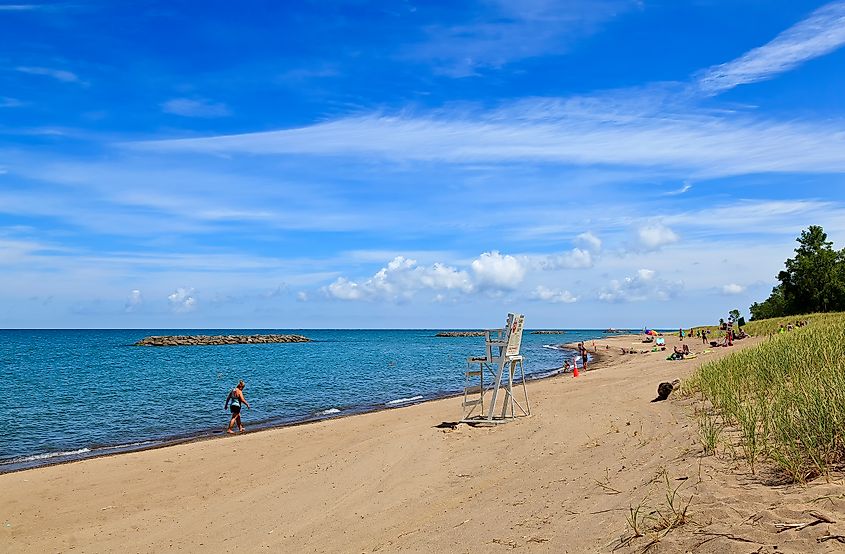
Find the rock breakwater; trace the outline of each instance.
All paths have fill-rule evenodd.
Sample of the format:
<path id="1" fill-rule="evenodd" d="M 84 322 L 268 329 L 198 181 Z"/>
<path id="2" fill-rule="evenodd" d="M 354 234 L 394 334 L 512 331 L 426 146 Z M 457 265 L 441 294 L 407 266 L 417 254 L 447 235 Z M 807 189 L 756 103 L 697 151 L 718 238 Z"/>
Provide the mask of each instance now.
<path id="1" fill-rule="evenodd" d="M 295 343 L 308 342 L 312 340 L 302 335 L 282 335 L 278 334 L 262 335 L 199 335 L 177 336 L 151 336 L 143 338 L 133 345 L 138 346 L 195 346 L 241 344 Z"/>

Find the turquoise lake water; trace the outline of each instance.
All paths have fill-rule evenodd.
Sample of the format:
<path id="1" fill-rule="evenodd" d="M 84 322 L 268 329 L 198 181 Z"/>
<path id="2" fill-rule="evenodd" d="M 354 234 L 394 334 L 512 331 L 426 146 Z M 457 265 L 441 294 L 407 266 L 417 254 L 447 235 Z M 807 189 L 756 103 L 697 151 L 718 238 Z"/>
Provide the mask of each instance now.
<path id="1" fill-rule="evenodd" d="M 179 330 L 0 330 L 0 373 L 6 394 L 0 412 L 5 428 L 0 437 L 0 472 L 222 433 L 229 417 L 223 406 L 227 393 L 242 378 L 246 383 L 245 395 L 253 408 L 242 413 L 249 430 L 407 405 L 463 391 L 466 356 L 484 354 L 484 337 L 438 338 L 435 330 L 373 330 L 183 329 Z M 535 378 L 557 373 L 565 357 L 571 360 L 573 353 L 559 350 L 558 344 L 603 337 L 601 330 L 568 330 L 564 335 L 531 335 L 527 329 L 522 344 L 526 374 Z M 176 347 L 136 347 L 131 344 L 147 335 L 210 334 L 297 333 L 313 339 L 310 343 Z M 462 413 L 457 401 L 452 412 L 442 414 L 444 421 L 458 419 Z"/>

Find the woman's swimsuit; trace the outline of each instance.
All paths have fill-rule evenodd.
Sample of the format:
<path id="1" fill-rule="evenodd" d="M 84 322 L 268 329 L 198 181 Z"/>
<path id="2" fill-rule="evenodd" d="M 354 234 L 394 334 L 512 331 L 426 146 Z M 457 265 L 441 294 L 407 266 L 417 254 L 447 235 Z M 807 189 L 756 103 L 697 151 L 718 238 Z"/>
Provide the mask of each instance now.
<path id="1" fill-rule="evenodd" d="M 233 415 L 239 414 L 241 406 L 238 398 L 235 392 L 238 389 L 233 389 L 230 393 L 230 400 L 231 398 L 230 406 L 230 410 Z"/>

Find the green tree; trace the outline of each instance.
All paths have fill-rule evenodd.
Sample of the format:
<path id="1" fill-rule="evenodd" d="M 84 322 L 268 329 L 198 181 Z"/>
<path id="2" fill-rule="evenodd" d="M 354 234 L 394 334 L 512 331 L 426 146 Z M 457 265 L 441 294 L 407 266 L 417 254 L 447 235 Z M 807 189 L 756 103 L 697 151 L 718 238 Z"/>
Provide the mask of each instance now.
<path id="1" fill-rule="evenodd" d="M 734 309 L 729 312 L 729 320 L 734 323 L 738 321 L 741 316 L 740 312 L 738 309 Z"/>
<path id="2" fill-rule="evenodd" d="M 780 317 L 786 315 L 786 306 L 781 285 L 778 285 L 772 289 L 772 292 L 768 299 L 760 303 L 755 302 L 750 306 L 751 318 L 753 320 Z"/>
<path id="3" fill-rule="evenodd" d="M 779 285 L 773 288 L 772 293 L 768 299 L 761 303 L 754 303 L 750 308 L 752 319 L 759 319 L 789 315 L 845 310 L 845 249 L 836 252 L 821 226 L 814 226 L 802 231 L 800 236 L 796 239 L 799 245 L 795 250 L 795 257 L 785 260 L 785 269 L 778 274 Z"/>

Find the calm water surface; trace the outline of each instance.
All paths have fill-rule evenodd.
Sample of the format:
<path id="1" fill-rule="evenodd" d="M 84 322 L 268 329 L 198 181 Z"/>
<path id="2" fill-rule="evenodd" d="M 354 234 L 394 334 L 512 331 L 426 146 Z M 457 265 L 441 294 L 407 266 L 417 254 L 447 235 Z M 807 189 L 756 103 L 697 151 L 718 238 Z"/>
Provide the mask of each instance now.
<path id="1" fill-rule="evenodd" d="M 5 391 L 16 391 L 0 402 L 0 417 L 6 426 L 0 437 L 0 472 L 222 432 L 229 415 L 222 407 L 229 390 L 242 378 L 246 383 L 245 395 L 254 408 L 243 412 L 245 423 L 251 429 L 400 406 L 462 391 L 466 356 L 484 354 L 483 337 L 437 338 L 433 330 L 290 330 L 253 329 L 187 330 L 0 330 L 0 373 Z M 145 336 L 160 334 L 253 334 L 257 333 L 298 333 L 313 339 L 310 343 L 176 347 L 135 347 L 131 344 Z M 603 337 L 600 330 L 571 330 L 562 335 L 524 335 L 522 346 L 526 372 L 535 378 L 557 372 L 568 353 L 554 348 L 561 343 Z M 458 402 L 452 412 L 442 414 L 445 421 L 462 415 Z"/>

